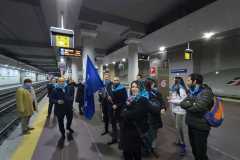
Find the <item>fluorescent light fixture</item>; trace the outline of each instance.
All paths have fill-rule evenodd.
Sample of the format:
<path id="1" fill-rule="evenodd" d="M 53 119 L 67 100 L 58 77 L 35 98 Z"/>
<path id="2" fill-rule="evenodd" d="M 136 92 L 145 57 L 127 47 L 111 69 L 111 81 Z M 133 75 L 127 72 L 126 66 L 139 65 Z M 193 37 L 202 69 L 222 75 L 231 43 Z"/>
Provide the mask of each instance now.
<path id="1" fill-rule="evenodd" d="M 164 50 L 165 52 L 166 48 L 165 46 L 161 46 L 160 48 L 159 46 L 159 51 L 163 52 Z"/>
<path id="2" fill-rule="evenodd" d="M 216 71 L 216 75 L 220 74 L 219 73 L 219 71 Z"/>
<path id="3" fill-rule="evenodd" d="M 114 62 L 113 60 L 112 64 L 116 64 L 115 60 Z"/>
<path id="4" fill-rule="evenodd" d="M 60 60 L 61 64 L 62 63 L 64 62 L 64 58 L 61 57 Z"/>
<path id="5" fill-rule="evenodd" d="M 209 39 L 217 33 L 214 32 L 207 32 L 203 34 L 202 38 Z"/>
<path id="6" fill-rule="evenodd" d="M 126 59 L 124 58 L 123 57 L 122 62 L 126 62 Z"/>
<path id="7" fill-rule="evenodd" d="M 108 66 L 108 64 L 105 64 L 105 66 Z"/>

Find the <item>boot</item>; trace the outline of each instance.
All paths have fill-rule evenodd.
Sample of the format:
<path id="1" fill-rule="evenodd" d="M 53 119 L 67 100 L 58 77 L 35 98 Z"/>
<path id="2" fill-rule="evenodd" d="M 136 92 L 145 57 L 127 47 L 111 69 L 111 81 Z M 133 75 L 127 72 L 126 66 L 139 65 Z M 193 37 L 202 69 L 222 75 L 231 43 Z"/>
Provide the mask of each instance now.
<path id="1" fill-rule="evenodd" d="M 180 147 L 180 154 L 181 156 L 185 156 L 186 152 L 186 145 L 185 144 L 181 144 Z"/>

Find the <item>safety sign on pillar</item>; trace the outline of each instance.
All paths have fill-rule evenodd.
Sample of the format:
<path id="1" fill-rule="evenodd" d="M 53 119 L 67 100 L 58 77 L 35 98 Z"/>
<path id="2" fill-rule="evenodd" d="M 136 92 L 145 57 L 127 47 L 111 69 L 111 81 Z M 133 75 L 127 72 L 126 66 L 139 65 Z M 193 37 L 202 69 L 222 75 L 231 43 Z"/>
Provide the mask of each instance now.
<path id="1" fill-rule="evenodd" d="M 158 67 L 154 66 L 150 68 L 150 76 L 155 77 L 156 77 L 157 73 L 157 68 Z"/>

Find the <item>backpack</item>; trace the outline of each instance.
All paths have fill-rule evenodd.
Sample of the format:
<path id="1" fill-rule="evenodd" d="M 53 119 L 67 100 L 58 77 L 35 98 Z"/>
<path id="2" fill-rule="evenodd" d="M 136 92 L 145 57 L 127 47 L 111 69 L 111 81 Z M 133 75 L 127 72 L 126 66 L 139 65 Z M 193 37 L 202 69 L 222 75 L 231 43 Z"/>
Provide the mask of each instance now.
<path id="1" fill-rule="evenodd" d="M 208 123 L 211 127 L 216 127 L 216 128 L 220 126 L 221 126 L 222 122 L 223 124 L 224 118 L 224 113 L 223 102 L 221 98 L 219 97 L 214 97 L 214 104 L 211 110 L 212 111 L 207 112 L 204 116 Z"/>

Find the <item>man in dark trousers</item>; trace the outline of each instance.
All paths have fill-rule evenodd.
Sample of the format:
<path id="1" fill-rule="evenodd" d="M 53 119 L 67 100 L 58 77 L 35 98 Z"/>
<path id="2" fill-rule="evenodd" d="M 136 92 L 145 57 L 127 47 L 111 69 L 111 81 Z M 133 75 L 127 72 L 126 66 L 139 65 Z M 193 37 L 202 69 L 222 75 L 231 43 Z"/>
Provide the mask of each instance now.
<path id="1" fill-rule="evenodd" d="M 76 102 L 79 103 L 79 114 L 82 115 L 83 115 L 84 100 L 84 87 L 83 82 L 82 84 L 80 80 L 79 83 L 77 86 L 77 87 Z"/>
<path id="2" fill-rule="evenodd" d="M 58 142 L 58 147 L 60 148 L 64 148 L 65 134 L 64 119 L 66 115 L 67 118 L 67 127 L 66 127 L 69 132 L 67 137 L 69 141 L 73 140 L 72 133 L 74 132 L 72 128 L 71 129 L 71 125 L 73 117 L 73 110 L 74 92 L 74 85 L 70 84 L 68 85 L 64 83 L 64 78 L 59 78 L 58 83 L 55 89 L 53 90 L 52 97 L 51 97 L 56 108 L 55 109 L 56 114 L 58 121 L 59 129 L 61 133 L 61 137 Z"/>
<path id="3" fill-rule="evenodd" d="M 54 79 L 52 79 L 50 83 L 47 84 L 47 88 L 48 92 L 47 97 L 48 95 L 49 100 L 48 113 L 47 118 L 50 118 L 52 111 L 52 110 L 54 103 L 52 102 L 51 95 L 56 85 L 56 80 Z M 55 113 L 55 110 L 54 111 Z"/>
<path id="4" fill-rule="evenodd" d="M 105 88 L 99 92 L 99 100 L 101 104 L 102 108 L 103 118 L 105 129 L 105 131 L 100 135 L 105 135 L 109 133 L 109 111 L 112 106 L 111 98 L 110 96 L 111 94 L 112 82 L 111 82 L 109 73 L 104 73 L 104 80 L 103 82 L 105 86 Z"/>
<path id="5" fill-rule="evenodd" d="M 187 111 L 186 120 L 187 126 L 188 124 L 188 128 L 190 143 L 192 148 L 192 152 L 195 158 L 195 160 L 208 160 L 207 151 L 207 139 L 210 131 L 210 127 L 207 121 L 204 117 L 205 114 L 209 111 L 210 111 L 213 105 L 214 101 L 214 96 L 212 91 L 207 85 L 203 85 L 203 77 L 202 75 L 193 73 L 187 78 L 187 84 L 189 88 L 189 93 L 188 97 L 183 100 L 180 104 L 181 107 Z"/>
<path id="6" fill-rule="evenodd" d="M 126 107 L 126 102 L 128 97 L 126 88 L 121 84 L 120 85 L 120 81 L 119 77 L 114 77 L 112 89 L 111 95 L 112 101 L 112 105 L 113 103 L 111 110 L 110 109 L 110 114 L 112 126 L 112 141 L 108 143 L 110 145 L 118 142 L 118 132 L 117 127 L 120 121 L 120 116 L 122 111 L 124 107 L 125 105 Z"/>

